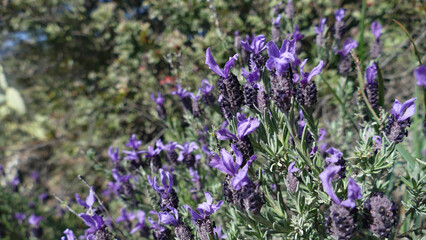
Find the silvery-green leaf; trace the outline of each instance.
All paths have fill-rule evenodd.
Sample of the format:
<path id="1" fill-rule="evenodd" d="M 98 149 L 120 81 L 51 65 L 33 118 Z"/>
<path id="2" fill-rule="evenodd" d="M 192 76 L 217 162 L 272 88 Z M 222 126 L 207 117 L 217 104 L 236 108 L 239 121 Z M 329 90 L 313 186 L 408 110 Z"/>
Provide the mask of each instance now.
<path id="1" fill-rule="evenodd" d="M 2 89 L 6 89 L 8 86 L 4 73 L 3 68 L 0 64 L 0 86 Z"/>
<path id="2" fill-rule="evenodd" d="M 14 110 L 19 114 L 24 114 L 26 111 L 25 105 L 23 100 L 19 92 L 14 88 L 9 87 L 7 88 L 6 89 L 6 102 L 9 107 Z"/>

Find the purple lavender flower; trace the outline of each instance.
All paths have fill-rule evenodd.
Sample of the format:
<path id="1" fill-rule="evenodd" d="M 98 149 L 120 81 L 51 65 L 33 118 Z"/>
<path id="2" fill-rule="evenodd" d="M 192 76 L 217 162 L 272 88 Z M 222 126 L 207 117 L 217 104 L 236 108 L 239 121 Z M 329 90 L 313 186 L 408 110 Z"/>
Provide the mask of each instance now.
<path id="1" fill-rule="evenodd" d="M 156 103 L 156 107 L 155 107 L 159 118 L 164 119 L 162 120 L 166 119 L 166 112 L 164 106 L 164 102 L 165 98 L 163 97 L 162 96 L 161 92 L 157 92 L 158 96 L 157 97 L 153 94 L 155 93 L 151 93 L 151 99 Z"/>
<path id="2" fill-rule="evenodd" d="M 42 216 L 37 216 L 34 214 L 32 214 L 28 219 L 28 223 L 29 223 L 31 227 L 31 231 L 34 236 L 35 237 L 40 239 L 43 234 L 43 230 L 40 225 L 40 223 L 43 218 Z"/>
<path id="3" fill-rule="evenodd" d="M 19 178 L 19 176 L 15 176 L 10 183 L 11 186 L 13 191 L 16 192 L 18 191 L 18 187 L 21 182 Z"/>
<path id="4" fill-rule="evenodd" d="M 289 0 L 285 7 L 285 11 L 286 17 L 290 19 L 294 18 L 295 12 L 294 6 L 292 2 L 292 0 Z"/>
<path id="5" fill-rule="evenodd" d="M 382 45 L 380 39 L 382 27 L 378 21 L 374 21 L 371 25 L 371 31 L 374 36 L 374 38 L 370 46 L 370 51 L 369 49 L 370 57 L 373 58 L 377 58 L 380 54 L 382 49 Z"/>
<path id="6" fill-rule="evenodd" d="M 410 119 L 415 113 L 416 108 L 414 102 L 418 98 L 413 98 L 408 100 L 402 104 L 396 99 L 393 105 L 393 107 L 390 111 L 391 116 L 388 119 L 386 129 L 386 133 L 390 140 L 394 142 L 398 143 L 403 141 L 404 136 L 408 135 L 408 131 L 405 129 L 411 125 L 411 121 Z"/>
<path id="7" fill-rule="evenodd" d="M 212 106 L 214 104 L 215 100 L 215 98 L 213 94 L 212 95 L 213 85 L 210 85 L 209 81 L 207 79 L 203 79 L 202 82 L 201 86 L 199 87 L 199 91 L 200 89 L 202 95 L 201 97 L 201 101 L 206 105 Z"/>
<path id="8" fill-rule="evenodd" d="M 117 223 L 122 222 L 124 222 L 126 228 L 129 232 L 131 229 L 131 225 L 132 225 L 131 221 L 136 217 L 135 214 L 131 213 L 128 213 L 125 208 L 121 208 L 121 214 L 116 220 Z"/>
<path id="9" fill-rule="evenodd" d="M 66 235 L 66 239 L 69 240 L 75 240 L 76 238 L 73 231 L 67 228 L 63 233 Z M 61 240 L 65 240 L 65 239 L 64 235 L 62 238 L 61 236 Z"/>
<path id="10" fill-rule="evenodd" d="M 182 88 L 179 84 L 176 84 L 176 88 L 177 88 L 175 91 L 171 92 L 171 94 L 179 96 L 181 100 L 183 107 L 192 114 L 192 102 L 190 97 L 190 93 L 186 90 Z"/>
<path id="11" fill-rule="evenodd" d="M 281 14 L 278 14 L 277 18 L 273 19 L 272 20 L 272 28 L 271 33 L 272 37 L 272 41 L 277 42 L 279 41 L 281 33 L 280 28 Z"/>
<path id="12" fill-rule="evenodd" d="M 393 201 L 388 199 L 382 192 L 377 192 L 368 197 L 364 203 L 364 217 L 367 228 L 373 233 L 377 235 L 382 239 L 389 238 L 392 233 L 394 227 L 398 226 L 399 216 L 397 205 Z"/>
<path id="13" fill-rule="evenodd" d="M 96 214 L 92 216 L 82 213 L 79 216 L 89 228 L 85 231 L 85 236 L 86 234 L 87 239 L 91 240 L 102 239 L 109 239 L 111 238 L 111 234 L 107 231 L 106 226 L 102 217 L 97 215 Z"/>
<path id="14" fill-rule="evenodd" d="M 417 84 L 418 86 L 426 88 L 426 66 L 424 65 L 422 65 L 420 66 L 414 70 L 414 75 L 417 81 Z"/>
<path id="15" fill-rule="evenodd" d="M 323 187 L 324 191 L 329 195 L 334 202 L 340 205 L 340 200 L 335 193 L 332 187 L 332 180 L 341 169 L 341 166 L 337 165 L 330 165 L 318 176 L 320 177 Z"/>
<path id="16" fill-rule="evenodd" d="M 345 40 L 345 41 L 342 49 L 337 51 L 338 54 L 342 56 L 341 57 L 340 62 L 338 67 L 339 73 L 343 74 L 344 75 L 348 74 L 352 64 L 352 59 L 350 55 L 349 55 L 351 50 L 357 47 L 358 47 L 358 43 L 354 40 L 350 38 L 349 38 Z"/>
<path id="17" fill-rule="evenodd" d="M 380 149 L 382 145 L 382 138 L 378 135 L 374 135 L 372 139 L 376 145 L 376 149 Z"/>
<path id="18" fill-rule="evenodd" d="M 119 148 L 114 149 L 112 146 L 110 146 L 108 152 L 108 154 L 110 158 L 114 165 L 117 165 L 121 158 L 119 154 Z"/>
<path id="19" fill-rule="evenodd" d="M 272 24 L 275 26 L 279 27 L 280 26 L 281 18 L 281 14 L 278 14 L 276 18 L 272 20 Z"/>
<path id="20" fill-rule="evenodd" d="M 381 24 L 377 21 L 374 21 L 371 25 L 371 31 L 374 36 L 376 40 L 380 40 L 379 39 L 381 35 L 382 28 Z"/>
<path id="21" fill-rule="evenodd" d="M 376 81 L 375 81 L 377 74 L 377 69 L 376 65 L 373 61 L 370 66 L 366 69 L 365 78 L 367 82 L 365 89 L 365 91 L 367 98 L 373 109 L 379 109 L 378 92 L 378 85 Z"/>
<path id="22" fill-rule="evenodd" d="M 223 78 L 228 78 L 230 69 L 234 66 L 236 59 L 237 61 L 238 55 L 239 54 L 236 54 L 232 57 L 230 57 L 229 61 L 226 63 L 224 69 L 221 69 L 217 64 L 215 61 L 210 49 L 211 48 L 207 48 L 206 53 L 206 59 L 205 63 L 209 68 L 210 69 L 218 75 L 222 77 Z"/>
<path id="23" fill-rule="evenodd" d="M 296 162 L 293 162 L 289 165 L 288 170 L 288 171 L 285 182 L 286 186 L 290 193 L 294 194 L 296 192 L 299 182 L 297 178 L 295 177 L 293 173 L 300 171 L 300 169 L 296 167 L 295 166 Z"/>
<path id="24" fill-rule="evenodd" d="M 267 43 L 267 47 L 269 58 L 266 63 L 266 68 L 270 71 L 276 70 L 277 73 L 282 76 L 296 59 L 295 39 L 291 40 L 285 39 L 280 49 L 279 49 L 272 40 Z"/>
<path id="25" fill-rule="evenodd" d="M 191 177 L 191 181 L 195 183 L 198 182 L 199 182 L 200 178 L 200 177 L 197 170 L 195 170 L 192 168 L 190 168 L 189 171 Z"/>
<path id="26" fill-rule="evenodd" d="M 343 155 L 343 153 L 342 153 L 336 149 L 332 147 L 327 150 L 327 151 L 331 156 L 326 158 L 325 160 L 330 163 L 336 163 L 340 160 Z"/>
<path id="27" fill-rule="evenodd" d="M 124 145 L 134 150 L 138 150 L 138 149 L 140 146 L 142 142 L 143 141 L 137 140 L 136 134 L 132 134 L 132 135 L 129 139 L 129 141 Z"/>
<path id="28" fill-rule="evenodd" d="M 165 157 L 168 162 L 172 164 L 176 164 L 178 157 L 178 156 L 175 150 L 176 149 L 178 144 L 175 142 L 172 141 L 168 142 L 165 146 L 162 142 L 161 139 L 155 143 L 158 149 L 165 152 Z"/>
<path id="29" fill-rule="evenodd" d="M 300 67 L 300 73 L 301 79 L 299 83 L 299 88 L 298 88 L 296 93 L 297 101 L 305 108 L 309 108 L 313 106 L 317 101 L 317 89 L 316 85 L 314 81 L 310 81 L 314 78 L 313 77 L 320 74 L 322 70 L 324 63 L 321 59 L 320 63 L 314 68 L 313 68 L 311 72 L 303 72 L 303 69 L 308 59 L 305 59 L 302 63 Z"/>
<path id="30" fill-rule="evenodd" d="M 353 179 L 349 177 L 348 180 L 348 199 L 341 202 L 341 205 L 350 208 L 354 208 L 356 207 L 355 200 L 361 199 L 362 197 L 362 193 L 361 189 L 358 185 Z"/>
<path id="31" fill-rule="evenodd" d="M 314 27 L 314 30 L 316 34 L 316 43 L 318 46 L 322 46 L 324 41 L 324 36 L 323 36 L 325 28 L 326 18 L 322 18 L 320 21 L 319 25 Z"/>
<path id="32" fill-rule="evenodd" d="M 159 155 L 159 154 L 162 150 L 159 148 L 155 148 L 151 146 L 147 146 L 147 151 L 142 151 L 140 152 L 145 154 L 144 158 L 145 156 L 147 166 L 153 171 L 158 171 L 161 167 L 161 159 Z"/>
<path id="33" fill-rule="evenodd" d="M 148 231 L 145 224 L 145 217 L 146 215 L 144 211 L 140 210 L 139 209 L 136 215 L 137 219 L 137 223 L 134 227 L 130 232 L 130 234 L 133 234 L 137 232 L 141 232 L 143 236 L 144 235 L 147 235 Z"/>
<path id="34" fill-rule="evenodd" d="M 154 211 L 150 211 L 151 214 L 154 214 L 158 216 L 158 220 L 157 222 L 148 217 L 148 221 L 149 221 L 151 225 L 150 229 L 154 230 L 153 233 L 154 239 L 169 239 L 170 237 L 170 230 L 169 230 L 162 225 L 160 220 L 159 213 L 158 213 Z"/>
<path id="35" fill-rule="evenodd" d="M 129 180 L 134 177 L 131 176 L 133 175 L 120 175 L 119 171 L 118 170 L 114 168 L 112 171 L 112 175 L 115 181 L 116 182 L 111 182 L 108 184 L 108 188 L 114 190 L 116 194 L 125 199 L 133 195 L 133 188 Z"/>
<path id="36" fill-rule="evenodd" d="M 180 240 L 190 240 L 194 238 L 193 234 L 191 233 L 191 229 L 184 224 L 184 223 L 179 220 L 179 216 L 178 211 L 174 208 L 170 209 L 170 212 L 164 212 L 158 213 L 159 219 L 160 222 L 167 225 L 171 225 L 175 227 L 175 231 L 176 237 Z"/>
<path id="37" fill-rule="evenodd" d="M 160 175 L 161 181 L 163 186 L 158 186 L 157 183 L 157 179 L 155 175 L 152 179 L 148 174 L 148 181 L 149 183 L 152 187 L 159 195 L 160 196 L 159 205 L 162 210 L 166 210 L 169 208 L 176 208 L 178 205 L 178 200 L 177 195 L 174 189 L 173 188 L 173 177 L 169 172 L 165 171 L 162 169 L 160 169 Z"/>
<path id="38" fill-rule="evenodd" d="M 194 167 L 196 161 L 196 157 L 192 152 L 200 147 L 194 142 L 187 142 L 183 145 L 177 145 L 177 148 L 181 149 L 183 151 L 180 151 L 177 161 L 181 162 L 183 161 L 186 165 L 188 167 Z"/>
<path id="39" fill-rule="evenodd" d="M 93 187 L 91 187 L 89 191 L 89 195 L 87 196 L 85 201 L 83 201 L 77 193 L 75 194 L 76 202 L 80 205 L 84 207 L 86 209 L 91 209 L 96 200 L 95 194 L 93 190 Z"/>
<path id="40" fill-rule="evenodd" d="M 253 61 L 254 60 L 250 60 L 251 66 L 251 70 L 249 73 L 245 68 L 241 68 L 241 76 L 242 74 L 244 78 L 246 78 L 248 84 L 252 85 L 256 83 L 260 78 L 261 73 L 260 72 L 259 68 L 257 66 Z"/>
<path id="41" fill-rule="evenodd" d="M 25 221 L 26 215 L 27 214 L 17 212 L 15 214 L 14 212 L 14 217 L 19 223 L 23 223 L 24 219 Z"/>
<path id="42" fill-rule="evenodd" d="M 335 14 L 336 20 L 334 28 L 335 32 L 334 37 L 335 35 L 336 40 L 340 40 L 343 34 L 344 28 L 344 22 L 342 21 L 345 15 L 345 10 L 342 8 L 341 8 L 337 10 L 336 9 Z"/>
<path id="43" fill-rule="evenodd" d="M 263 35 L 259 35 L 255 37 L 249 45 L 249 42 L 247 41 L 241 41 L 241 45 L 245 50 L 254 54 L 257 55 L 259 54 L 266 49 L 265 43 L 266 39 L 267 38 Z"/>
<path id="44" fill-rule="evenodd" d="M 40 201 L 44 204 L 49 197 L 48 193 L 41 193 L 38 197 Z"/>
<path id="45" fill-rule="evenodd" d="M 192 209 L 192 208 L 187 205 L 184 206 L 192 216 L 192 220 L 195 225 L 197 226 L 198 232 L 199 237 L 203 240 L 209 240 L 211 235 L 212 237 L 214 233 L 213 228 L 209 216 L 215 212 L 220 208 L 224 201 L 220 201 L 216 204 L 217 205 L 213 204 L 213 199 L 210 193 L 206 192 L 204 192 L 207 202 L 204 202 L 198 205 L 197 209 L 198 213 Z"/>
<path id="46" fill-rule="evenodd" d="M 5 176 L 5 174 L 4 169 L 2 165 L 0 165 L 0 174 L 4 176 Z"/>
<path id="47" fill-rule="evenodd" d="M 203 111 L 200 104 L 201 96 L 201 90 L 198 90 L 197 94 L 195 96 L 195 94 L 191 92 L 190 95 L 191 100 L 192 98 L 192 113 L 195 118 L 196 118 L 200 117 Z"/>

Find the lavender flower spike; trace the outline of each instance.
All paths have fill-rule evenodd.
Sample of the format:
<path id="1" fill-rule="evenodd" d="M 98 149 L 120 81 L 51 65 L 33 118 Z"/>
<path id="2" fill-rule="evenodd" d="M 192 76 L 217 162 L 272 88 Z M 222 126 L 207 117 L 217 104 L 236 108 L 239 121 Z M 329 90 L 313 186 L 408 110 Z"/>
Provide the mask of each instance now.
<path id="1" fill-rule="evenodd" d="M 305 59 L 300 66 L 300 74 L 302 79 L 301 79 L 300 83 L 303 84 L 308 84 L 313 77 L 320 74 L 324 65 L 324 62 L 321 60 L 319 64 L 314 68 L 313 68 L 311 72 L 303 72 L 304 67 L 308 59 Z"/>
<path id="2" fill-rule="evenodd" d="M 163 186 L 158 186 L 157 183 L 157 179 L 155 175 L 151 180 L 151 178 L 148 174 L 148 181 L 154 190 L 163 198 L 167 197 L 167 195 L 171 192 L 173 185 L 173 179 L 172 175 L 168 172 L 163 170 L 163 169 L 158 170 L 160 171 L 161 181 Z"/>
<path id="3" fill-rule="evenodd" d="M 406 102 L 402 104 L 396 99 L 392 108 L 390 111 L 391 115 L 395 117 L 398 122 L 400 122 L 406 120 L 412 116 L 414 115 L 416 108 L 414 102 L 417 98 L 413 98 L 406 101 Z"/>
<path id="4" fill-rule="evenodd" d="M 132 135 L 129 139 L 129 141 L 124 145 L 131 148 L 134 150 L 137 150 L 140 146 L 142 142 L 143 141 L 137 140 L 136 135 L 137 134 L 132 134 Z"/>
<path id="5" fill-rule="evenodd" d="M 375 81 L 377 74 L 377 69 L 376 65 L 373 61 L 372 64 L 366 69 L 365 78 L 367 82 L 365 89 L 365 92 L 367 96 L 368 100 L 373 108 L 374 109 L 378 109 L 379 107 L 378 85 L 376 81 Z"/>
<path id="6" fill-rule="evenodd" d="M 133 234 L 141 230 L 144 230 L 146 226 L 145 223 L 145 217 L 146 215 L 144 211 L 140 210 L 139 209 L 136 215 L 138 221 L 134 228 L 130 231 L 130 234 Z"/>
<path id="7" fill-rule="evenodd" d="M 269 57 L 265 65 L 269 71 L 276 70 L 278 74 L 282 76 L 287 70 L 290 66 L 290 64 L 296 60 L 296 52 L 295 45 L 296 39 L 291 40 L 285 39 L 283 43 L 279 50 L 273 41 L 269 41 L 267 44 L 267 48 Z"/>
<path id="8" fill-rule="evenodd" d="M 199 213 L 198 213 L 192 209 L 192 208 L 187 205 L 183 206 L 191 213 L 193 221 L 198 220 L 203 220 L 208 218 L 208 217 L 219 209 L 223 203 L 223 201 L 222 200 L 217 203 L 218 204 L 213 204 L 213 199 L 210 193 L 206 192 L 204 192 L 207 201 L 202 203 L 198 205 L 197 209 Z"/>
<path id="9" fill-rule="evenodd" d="M 342 202 L 341 201 L 341 205 L 349 208 L 354 208 L 356 207 L 355 200 L 363 198 L 362 197 L 361 189 L 358 185 L 353 179 L 349 177 L 348 180 L 348 199 Z"/>
<path id="10" fill-rule="evenodd" d="M 300 171 L 300 169 L 296 167 L 295 166 L 296 162 L 292 162 L 289 166 L 288 168 L 288 172 L 290 173 L 294 173 Z"/>
<path id="11" fill-rule="evenodd" d="M 417 98 L 413 98 L 402 104 L 396 99 L 394 103 L 393 107 L 390 111 L 391 115 L 388 119 L 386 127 L 386 133 L 389 139 L 393 142 L 399 143 L 403 141 L 404 136 L 408 136 L 408 130 L 405 129 L 410 126 L 411 122 L 410 117 L 414 115 L 416 108 L 414 102 Z"/>
<path id="12" fill-rule="evenodd" d="M 351 50 L 358 47 L 358 45 L 357 41 L 356 41 L 351 38 L 347 38 L 344 43 L 342 49 L 337 51 L 338 54 L 342 56 L 348 56 Z"/>
<path id="13" fill-rule="evenodd" d="M 295 166 L 296 162 L 293 162 L 289 165 L 288 169 L 288 173 L 286 177 L 285 182 L 287 188 L 289 192 L 293 194 L 296 192 L 299 182 L 297 178 L 292 174 L 301 170 Z"/>
<path id="14" fill-rule="evenodd" d="M 340 205 L 340 200 L 337 196 L 333 190 L 332 185 L 332 181 L 335 175 L 340 171 L 341 167 L 342 166 L 336 165 L 334 166 L 330 165 L 319 175 L 320 179 L 321 179 L 324 191 L 329 195 L 334 202 Z"/>
<path id="15" fill-rule="evenodd" d="M 100 239 L 108 239 L 105 237 L 109 235 L 109 234 L 106 229 L 106 226 L 101 216 L 96 215 L 96 214 L 92 216 L 86 214 L 80 213 L 79 216 L 85 223 L 89 228 L 85 231 L 85 232 L 87 239 L 91 240 Z M 100 237 L 102 236 L 106 238 L 97 238 L 95 237 Z"/>
<path id="16" fill-rule="evenodd" d="M 336 149 L 332 147 L 330 147 L 326 152 L 330 154 L 331 156 L 332 157 L 327 157 L 325 160 L 330 163 L 337 163 L 343 155 L 343 153 L 342 153 Z"/>
<path id="17" fill-rule="evenodd" d="M 155 93 L 151 93 L 150 95 L 152 100 L 158 105 L 163 105 L 164 103 L 165 98 L 163 97 L 162 96 L 161 92 L 157 92 L 157 97 L 153 94 Z"/>
<path id="18" fill-rule="evenodd" d="M 265 43 L 266 39 L 267 38 L 263 35 L 259 35 L 255 37 L 249 45 L 249 42 L 247 41 L 241 41 L 241 45 L 246 51 L 251 52 L 256 55 L 260 54 L 260 53 L 266 49 Z"/>
<path id="19" fill-rule="evenodd" d="M 316 37 L 316 43 L 318 46 L 322 46 L 324 41 L 323 36 L 324 31 L 325 29 L 324 27 L 326 22 L 326 18 L 322 18 L 320 21 L 319 25 L 314 27 L 314 30 L 317 36 Z"/>
<path id="20" fill-rule="evenodd" d="M 93 192 L 93 187 L 91 187 L 88 195 L 85 201 L 84 202 L 76 192 L 75 197 L 78 204 L 82 206 L 86 209 L 91 209 L 96 200 L 94 190 Z"/>
<path id="21" fill-rule="evenodd" d="M 414 71 L 414 75 L 417 81 L 417 85 L 422 87 L 426 88 L 426 67 L 425 65 L 421 65 L 416 69 Z"/>
<path id="22" fill-rule="evenodd" d="M 206 59 L 205 63 L 209 68 L 210 69 L 218 75 L 224 78 L 228 78 L 230 69 L 232 68 L 234 64 L 238 57 L 238 54 L 236 54 L 228 60 L 228 61 L 225 65 L 224 69 L 221 69 L 217 64 L 215 61 L 210 49 L 211 48 L 207 48 L 206 53 Z"/>
<path id="23" fill-rule="evenodd" d="M 382 28 L 381 24 L 377 21 L 374 21 L 371 25 L 371 31 L 374 36 L 376 40 L 380 40 L 379 39 L 381 35 Z"/>
<path id="24" fill-rule="evenodd" d="M 111 160 L 114 164 L 117 164 L 119 161 L 121 157 L 120 158 L 119 152 L 119 148 L 114 149 L 111 145 L 108 151 L 108 154 Z"/>
<path id="25" fill-rule="evenodd" d="M 339 8 L 341 9 L 336 10 L 334 14 L 335 14 L 336 20 L 340 22 L 341 21 L 342 21 L 345 15 L 345 9 L 343 8 Z"/>
<path id="26" fill-rule="evenodd" d="M 67 228 L 63 233 L 66 235 L 66 239 L 69 240 L 75 240 L 76 238 L 72 230 L 71 230 Z M 65 240 L 65 237 L 61 237 L 61 240 Z"/>
<path id="27" fill-rule="evenodd" d="M 213 229 L 215 236 L 217 236 L 217 239 L 225 239 L 227 238 L 225 234 L 222 234 L 222 228 L 220 225 L 218 226 Z"/>
<path id="28" fill-rule="evenodd" d="M 179 218 L 178 211 L 174 208 L 173 207 L 170 211 L 171 213 L 164 211 L 166 212 L 163 212 L 159 213 L 160 222 L 167 225 L 171 225 L 177 227 L 179 224 Z"/>
<path id="29" fill-rule="evenodd" d="M 238 120 L 237 129 L 237 134 L 239 139 L 241 139 L 253 132 L 259 127 L 260 123 L 256 118 L 251 118 L 253 117 L 246 118 L 244 114 L 238 113 L 237 116 L 237 122 Z"/>

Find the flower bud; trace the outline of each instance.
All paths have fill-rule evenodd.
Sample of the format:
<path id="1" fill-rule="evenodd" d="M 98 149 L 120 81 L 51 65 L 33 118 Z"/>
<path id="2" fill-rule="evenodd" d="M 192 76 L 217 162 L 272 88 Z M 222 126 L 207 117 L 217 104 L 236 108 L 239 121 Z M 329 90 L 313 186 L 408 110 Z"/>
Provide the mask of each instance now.
<path id="1" fill-rule="evenodd" d="M 337 204 L 333 202 L 330 207 L 326 213 L 324 217 L 324 224 L 326 228 L 326 233 L 333 235 L 335 238 L 341 240 L 350 239 L 354 236 L 358 229 L 357 214 L 357 208 L 347 208 L 343 206 Z"/>
<path id="2" fill-rule="evenodd" d="M 381 238 L 388 238 L 392 232 L 393 228 L 398 224 L 398 211 L 395 203 L 384 197 L 383 193 L 379 192 L 375 193 L 365 201 L 364 206 L 364 217 L 367 225 L 370 231 L 377 235 Z"/>

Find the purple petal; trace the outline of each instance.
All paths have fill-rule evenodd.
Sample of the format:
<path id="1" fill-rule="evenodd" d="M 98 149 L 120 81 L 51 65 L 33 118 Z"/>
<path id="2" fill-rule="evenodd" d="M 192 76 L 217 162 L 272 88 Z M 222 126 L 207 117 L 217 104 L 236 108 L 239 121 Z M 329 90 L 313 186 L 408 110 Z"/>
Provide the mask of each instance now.
<path id="1" fill-rule="evenodd" d="M 324 129 L 320 129 L 319 132 L 319 136 L 318 141 L 323 141 L 325 138 L 326 134 L 326 130 Z"/>
<path id="2" fill-rule="evenodd" d="M 78 194 L 76 192 L 75 196 L 76 200 L 77 203 L 85 208 L 90 208 L 86 203 L 86 202 L 82 200 Z"/>
<path id="3" fill-rule="evenodd" d="M 237 174 L 233 177 L 231 184 L 232 188 L 236 190 L 237 191 L 241 189 L 241 188 L 249 183 L 249 180 L 247 175 L 249 166 L 249 164 L 246 164 L 243 168 L 239 170 Z"/>
<path id="4" fill-rule="evenodd" d="M 96 228 L 96 223 L 92 217 L 86 214 L 82 213 L 77 215 L 82 218 L 82 219 L 85 223 L 88 226 L 92 228 Z"/>
<path id="5" fill-rule="evenodd" d="M 224 72 L 217 64 L 215 61 L 210 49 L 210 46 L 206 51 L 206 59 L 205 63 L 209 68 L 210 69 L 214 72 L 220 76 L 224 78 L 228 77 L 227 76 Z"/>
<path id="6" fill-rule="evenodd" d="M 318 26 L 314 27 L 314 30 L 316 34 L 322 34 L 324 30 L 324 27 L 326 22 L 326 18 L 323 18 L 320 20 L 320 24 Z"/>
<path id="7" fill-rule="evenodd" d="M 382 27 L 380 23 L 378 21 L 374 21 L 371 25 L 371 31 L 373 35 L 374 35 L 376 39 L 379 39 L 381 34 Z"/>
<path id="8" fill-rule="evenodd" d="M 233 134 L 227 129 L 226 128 L 224 129 L 218 130 L 216 134 L 217 134 L 217 138 L 220 140 L 236 139 L 237 141 L 237 137 Z"/>
<path id="9" fill-rule="evenodd" d="M 377 74 L 377 68 L 374 62 L 371 63 L 371 64 L 366 70 L 365 76 L 367 83 L 373 84 L 376 83 L 375 81 Z"/>
<path id="10" fill-rule="evenodd" d="M 218 155 L 214 155 L 211 160 L 209 164 L 209 166 L 217 169 L 223 172 L 224 173 L 232 175 L 234 174 L 224 165 L 222 160 Z"/>
<path id="11" fill-rule="evenodd" d="M 345 13 L 345 9 L 343 8 L 341 8 L 337 10 L 336 9 L 335 14 L 334 12 L 337 21 L 342 21 L 344 17 Z"/>
<path id="12" fill-rule="evenodd" d="M 75 240 L 75 236 L 72 230 L 71 230 L 67 228 L 63 233 L 66 235 L 67 239 L 68 240 Z"/>
<path id="13" fill-rule="evenodd" d="M 225 65 L 224 70 L 225 78 L 227 78 L 229 74 L 230 69 L 233 67 L 238 58 L 238 54 L 236 54 L 232 57 L 230 57 L 228 61 Z"/>
<path id="14" fill-rule="evenodd" d="M 422 65 L 418 67 L 418 68 L 414 70 L 414 75 L 417 81 L 417 85 L 426 88 L 426 66 L 424 65 Z"/>
<path id="15" fill-rule="evenodd" d="M 260 123 L 256 118 L 253 118 L 249 117 L 246 121 L 240 122 L 238 123 L 237 130 L 237 134 L 239 139 L 241 139 L 253 132 L 259 127 Z"/>
<path id="16" fill-rule="evenodd" d="M 289 165 L 288 170 L 289 171 L 287 172 L 292 173 L 300 171 L 300 169 L 296 167 L 295 168 L 295 163 L 297 162 L 293 162 Z"/>
<path id="17" fill-rule="evenodd" d="M 320 179 L 321 179 L 324 191 L 328 194 L 335 203 L 340 204 L 340 200 L 339 199 L 333 190 L 332 185 L 332 180 L 335 175 L 340 171 L 341 167 L 342 166 L 337 165 L 333 166 L 334 165 L 330 165 L 319 175 Z"/>
<path id="18" fill-rule="evenodd" d="M 201 216 L 190 207 L 188 205 L 184 205 L 184 208 L 187 209 L 188 212 L 191 213 L 193 221 L 194 220 L 201 220 L 204 218 Z"/>
<path id="19" fill-rule="evenodd" d="M 235 174 L 237 171 L 237 169 L 234 162 L 233 156 L 224 149 L 221 149 L 220 154 L 221 152 L 222 157 L 222 161 L 224 166 L 226 167 L 228 171 L 231 176 L 235 175 Z M 239 152 L 234 152 L 237 157 Z M 233 146 L 232 144 L 231 147 Z M 233 149 L 235 150 L 234 147 Z M 237 158 L 238 161 L 238 156 Z"/>
<path id="20" fill-rule="evenodd" d="M 280 51 L 279 50 L 273 41 L 269 41 L 266 45 L 267 45 L 267 51 L 269 58 L 279 58 L 280 54 Z"/>
<path id="21" fill-rule="evenodd" d="M 303 60 L 300 66 L 300 74 L 302 78 L 304 74 L 303 70 L 304 68 L 304 67 L 306 64 L 308 60 L 309 59 L 305 59 L 304 62 Z"/>
<path id="22" fill-rule="evenodd" d="M 309 74 L 308 79 L 307 77 L 308 82 L 315 76 L 320 74 L 322 70 L 324 64 L 325 63 L 321 60 L 319 64 L 314 68 L 312 70 Z"/>
<path id="23" fill-rule="evenodd" d="M 330 163 L 334 163 L 338 162 L 343 155 L 343 153 L 342 153 L 336 149 L 332 147 L 330 148 L 329 148 L 326 152 L 330 154 L 331 156 L 326 158 L 326 161 Z"/>
<path id="24" fill-rule="evenodd" d="M 172 212 L 176 215 L 174 216 L 167 212 L 163 212 L 159 214 L 160 220 L 161 223 L 174 226 L 177 226 L 179 222 L 175 217 L 177 215 L 177 211 L 176 209 L 172 209 Z"/>
<path id="25" fill-rule="evenodd" d="M 363 198 L 362 197 L 361 189 L 358 185 L 353 179 L 349 177 L 348 180 L 348 199 L 342 202 L 341 205 L 347 207 L 353 208 L 356 207 L 355 200 Z"/>
<path id="26" fill-rule="evenodd" d="M 273 21 L 273 25 L 277 27 L 280 25 L 281 18 L 281 14 L 278 14 L 277 19 L 276 17 Z"/>
<path id="27" fill-rule="evenodd" d="M 418 98 L 413 98 L 409 100 L 408 100 L 402 105 L 401 110 L 401 114 L 403 111 L 403 115 L 398 118 L 398 121 L 403 121 L 409 118 L 415 114 L 416 107 L 414 103 L 414 101 Z"/>
<path id="28" fill-rule="evenodd" d="M 390 111 L 391 114 L 397 118 L 400 116 L 401 112 L 402 104 L 396 99 L 395 99 L 392 109 Z"/>
<path id="29" fill-rule="evenodd" d="M 233 144 L 231 144 L 231 148 L 232 148 L 234 153 L 236 157 L 236 165 L 233 169 L 234 175 L 237 172 L 238 168 L 242 165 L 243 159 L 243 155 L 239 149 Z"/>
<path id="30" fill-rule="evenodd" d="M 253 50 L 248 41 L 248 40 L 244 41 L 240 41 L 241 46 L 247 51 L 249 52 L 253 52 Z"/>

